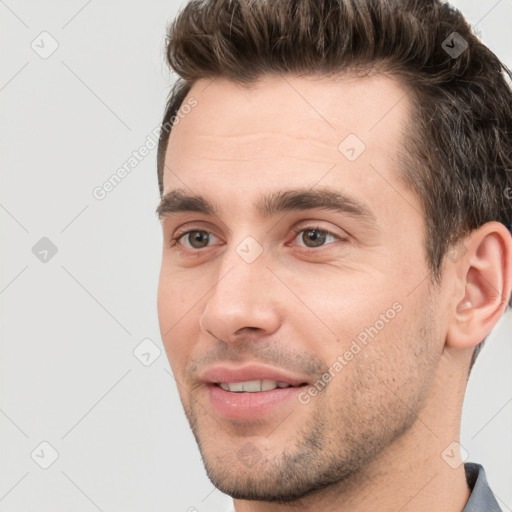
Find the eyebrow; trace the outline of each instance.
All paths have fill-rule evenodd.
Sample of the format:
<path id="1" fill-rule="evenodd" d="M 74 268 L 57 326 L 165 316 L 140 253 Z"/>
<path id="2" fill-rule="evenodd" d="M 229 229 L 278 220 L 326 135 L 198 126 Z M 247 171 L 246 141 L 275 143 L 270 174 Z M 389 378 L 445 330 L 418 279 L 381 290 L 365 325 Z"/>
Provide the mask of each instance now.
<path id="1" fill-rule="evenodd" d="M 376 224 L 376 218 L 372 210 L 357 198 L 329 188 L 320 188 L 314 189 L 300 188 L 271 193 L 266 196 L 262 196 L 255 206 L 257 213 L 263 217 L 270 217 L 279 213 L 315 209 L 322 209 L 351 215 L 368 224 Z M 160 219 L 182 212 L 193 212 L 208 215 L 218 216 L 220 210 L 217 205 L 201 195 L 190 195 L 180 189 L 176 189 L 164 194 L 156 211 Z"/>

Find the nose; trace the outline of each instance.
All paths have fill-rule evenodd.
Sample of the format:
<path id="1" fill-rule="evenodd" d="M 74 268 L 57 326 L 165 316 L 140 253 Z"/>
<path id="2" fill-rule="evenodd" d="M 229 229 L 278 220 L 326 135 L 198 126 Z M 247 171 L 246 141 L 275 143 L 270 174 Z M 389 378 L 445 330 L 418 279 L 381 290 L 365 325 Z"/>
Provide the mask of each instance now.
<path id="1" fill-rule="evenodd" d="M 263 253 L 255 262 L 247 263 L 235 251 L 231 252 L 226 258 L 217 277 L 216 281 L 207 299 L 205 307 L 200 318 L 200 326 L 201 330 L 216 338 L 228 343 L 238 343 L 244 336 L 259 337 L 266 337 L 278 330 L 281 322 L 281 313 L 279 307 L 278 297 L 275 292 L 276 279 L 268 267 Z"/>

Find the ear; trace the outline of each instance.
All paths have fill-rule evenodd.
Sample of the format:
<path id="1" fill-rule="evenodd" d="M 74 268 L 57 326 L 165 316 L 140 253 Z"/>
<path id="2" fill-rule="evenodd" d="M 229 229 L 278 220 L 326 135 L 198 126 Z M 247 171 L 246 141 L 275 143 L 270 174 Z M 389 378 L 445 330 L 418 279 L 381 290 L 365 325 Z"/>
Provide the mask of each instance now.
<path id="1" fill-rule="evenodd" d="M 501 317 L 505 310 L 509 299 L 512 287 L 512 235 L 503 224 L 496 222 L 489 222 L 472 232 L 463 242 L 464 254 L 458 260 L 452 263 L 458 267 L 455 273 L 460 291 L 453 304 L 453 310 L 446 340 L 446 345 L 455 348 L 469 348 L 477 345 L 488 335 Z"/>

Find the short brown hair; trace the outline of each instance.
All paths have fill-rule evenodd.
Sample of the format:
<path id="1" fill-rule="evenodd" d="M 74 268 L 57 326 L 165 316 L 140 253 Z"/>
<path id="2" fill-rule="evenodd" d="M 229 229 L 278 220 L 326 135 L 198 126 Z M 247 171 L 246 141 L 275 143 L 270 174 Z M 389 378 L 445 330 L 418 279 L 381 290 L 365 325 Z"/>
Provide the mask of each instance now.
<path id="1" fill-rule="evenodd" d="M 162 195 L 165 154 L 172 124 L 185 97 L 197 79 L 223 77 L 247 87 L 266 75 L 287 73 L 303 76 L 319 74 L 327 76 L 375 70 L 397 78 L 409 90 L 413 112 L 413 120 L 405 135 L 400 153 L 400 178 L 419 195 L 425 217 L 426 257 L 435 279 L 440 275 L 444 257 L 456 242 L 486 222 L 497 221 L 512 229 L 512 93 L 506 78 L 512 79 L 511 71 L 476 37 L 460 12 L 440 0 L 192 0 L 182 9 L 168 30 L 167 62 L 180 77 L 171 91 L 162 125 L 158 149 L 158 183 Z M 462 52 L 455 56 L 448 51 L 456 42 Z"/>

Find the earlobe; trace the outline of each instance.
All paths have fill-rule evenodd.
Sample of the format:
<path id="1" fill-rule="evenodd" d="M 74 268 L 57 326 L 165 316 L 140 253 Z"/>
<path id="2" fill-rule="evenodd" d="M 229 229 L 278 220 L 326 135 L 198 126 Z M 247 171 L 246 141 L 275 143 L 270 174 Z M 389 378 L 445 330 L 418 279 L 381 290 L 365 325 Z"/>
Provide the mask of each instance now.
<path id="1" fill-rule="evenodd" d="M 446 345 L 456 348 L 469 348 L 478 345 L 490 332 L 502 315 L 507 305 L 512 286 L 512 238 L 510 233 L 502 223 L 490 222 L 473 231 L 467 238 L 464 243 L 467 249 L 463 259 L 453 264 L 459 266 L 457 274 L 464 282 L 463 297 L 456 300 L 453 306 L 453 315 L 448 329 Z"/>

